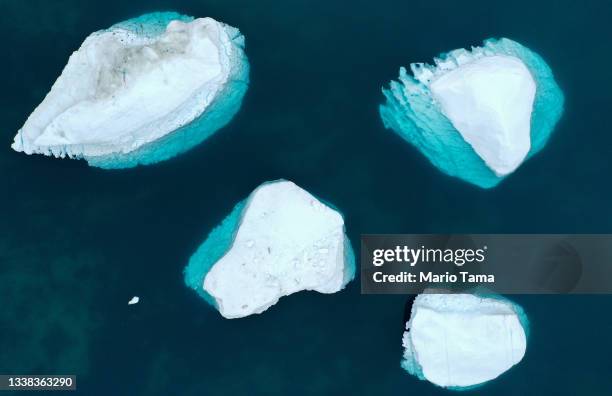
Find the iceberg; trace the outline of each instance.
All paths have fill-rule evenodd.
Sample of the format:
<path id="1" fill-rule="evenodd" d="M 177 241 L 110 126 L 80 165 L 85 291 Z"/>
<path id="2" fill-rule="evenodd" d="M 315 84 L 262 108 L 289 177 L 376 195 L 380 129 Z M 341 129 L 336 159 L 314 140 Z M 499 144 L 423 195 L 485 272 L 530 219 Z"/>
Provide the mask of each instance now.
<path id="1" fill-rule="evenodd" d="M 404 355 L 401 366 L 411 374 L 445 388 L 461 390 L 482 384 L 497 377 L 522 360 L 526 350 L 528 331 L 528 320 L 522 308 L 516 304 L 500 297 L 489 297 L 466 294 L 421 294 L 415 298 L 403 338 Z"/>
<path id="2" fill-rule="evenodd" d="M 199 144 L 229 122 L 238 111 L 248 86 L 249 65 L 244 50 L 244 38 L 237 29 L 209 18 L 194 18 L 170 12 L 148 14 L 116 24 L 108 29 L 92 33 L 70 57 L 66 66 L 42 102 L 29 117 L 14 139 L 12 149 L 29 154 L 41 154 L 58 157 L 83 158 L 92 166 L 104 168 L 125 168 L 154 163 L 173 157 Z"/>
<path id="3" fill-rule="evenodd" d="M 391 129 L 422 152 L 442 172 L 484 188 L 492 188 L 514 171 L 526 160 L 544 147 L 563 111 L 564 97 L 554 78 L 551 70 L 541 57 L 515 41 L 503 38 L 485 40 L 482 47 L 473 47 L 470 51 L 458 48 L 434 59 L 435 66 L 419 63 L 411 64 L 412 76 L 404 68 L 400 68 L 399 81 L 392 81 L 388 89 L 382 89 L 387 101 L 378 108 L 385 127 Z"/>
<path id="4" fill-rule="evenodd" d="M 184 271 L 185 283 L 219 311 L 224 318 L 238 318 L 260 313 L 277 303 L 280 298 L 304 290 L 312 290 L 322 293 L 334 293 L 343 289 L 355 276 L 355 261 L 350 242 L 346 235 L 343 217 L 338 211 L 327 205 L 290 181 L 280 180 L 264 183 L 254 190 L 246 200 L 237 204 L 230 214 L 212 231 L 191 258 Z"/>

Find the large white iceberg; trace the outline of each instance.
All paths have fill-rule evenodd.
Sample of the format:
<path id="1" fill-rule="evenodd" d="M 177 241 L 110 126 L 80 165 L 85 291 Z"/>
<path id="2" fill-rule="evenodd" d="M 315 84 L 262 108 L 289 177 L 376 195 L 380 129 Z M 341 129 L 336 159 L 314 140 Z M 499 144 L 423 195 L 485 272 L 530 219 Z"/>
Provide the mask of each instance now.
<path id="1" fill-rule="evenodd" d="M 504 177 L 511 173 L 527 158 L 543 148 L 563 110 L 563 95 L 556 83 L 550 69 L 540 56 L 510 39 L 485 40 L 483 47 L 453 50 L 435 59 L 435 66 L 418 63 L 411 65 L 413 76 L 408 75 L 407 70 L 401 67 L 399 82 L 392 81 L 389 89 L 382 90 L 388 100 L 380 108 L 380 113 L 385 125 L 422 151 L 433 164 L 444 172 L 485 188 L 493 187 Z"/>
<path id="2" fill-rule="evenodd" d="M 406 326 L 407 331 L 403 334 L 404 358 L 401 366 L 410 373 L 439 386 L 458 390 L 475 386 L 494 379 L 522 360 L 526 351 L 528 328 L 528 321 L 521 307 L 500 297 L 484 297 L 468 294 L 423 294 L 416 297 L 412 307 L 411 316 Z"/>
<path id="3" fill-rule="evenodd" d="M 195 19 L 172 12 L 148 14 L 117 24 L 108 29 L 92 33 L 72 55 L 64 69 L 45 98 L 29 117 L 14 139 L 13 149 L 28 154 L 38 153 L 58 157 L 85 158 L 90 165 L 106 168 L 123 168 L 165 160 L 189 149 L 201 142 L 229 122 L 238 110 L 248 85 L 248 61 L 243 50 L 244 38 L 237 29 L 209 18 Z"/>
<path id="4" fill-rule="evenodd" d="M 342 289 L 355 275 L 354 258 L 350 243 L 345 233 L 342 215 L 290 181 L 281 180 L 262 184 L 247 199 L 237 205 L 229 216 L 211 232 L 190 260 L 185 270 L 185 282 L 215 307 L 225 318 L 237 318 L 263 312 L 283 297 L 302 290 L 312 290 L 324 293 L 334 293 Z"/>

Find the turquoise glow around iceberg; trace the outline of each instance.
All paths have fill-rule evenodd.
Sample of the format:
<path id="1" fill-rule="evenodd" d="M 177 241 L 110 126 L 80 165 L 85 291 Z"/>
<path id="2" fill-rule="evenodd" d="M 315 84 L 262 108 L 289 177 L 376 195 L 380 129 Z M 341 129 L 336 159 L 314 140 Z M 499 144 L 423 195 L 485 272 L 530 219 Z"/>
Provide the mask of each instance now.
<path id="1" fill-rule="evenodd" d="M 378 108 L 385 127 L 391 129 L 422 152 L 435 166 L 443 172 L 484 188 L 494 187 L 504 178 L 496 175 L 465 140 L 443 113 L 435 102 L 428 87 L 407 73 L 403 66 L 400 70 L 399 81 L 391 81 L 389 89 L 382 89 L 387 101 Z M 562 114 L 564 99 L 562 92 L 556 83 L 551 70 L 541 57 L 518 43 L 508 39 L 487 39 L 481 48 L 473 48 L 471 53 L 479 56 L 502 55 L 512 56 L 521 59 L 531 74 L 536 84 L 536 92 L 531 117 L 531 147 L 526 159 L 534 155 L 544 147 Z M 464 50 L 456 50 L 439 56 L 438 62 L 454 62 L 456 56 L 470 54 Z"/>
<path id="2" fill-rule="evenodd" d="M 192 289 L 209 304 L 214 307 L 218 308 L 216 301 L 203 287 L 206 276 L 216 262 L 220 260 L 231 248 L 245 213 L 254 195 L 254 192 L 246 199 L 237 203 L 228 216 L 225 217 L 208 235 L 196 251 L 190 258 L 188 263 L 184 270 L 184 281 L 187 287 Z M 343 275 L 343 285 L 347 284 L 354 279 L 356 273 L 355 256 L 349 238 L 344 235 L 344 247 L 343 252 L 345 265 Z M 259 188 L 268 184 L 284 182 L 284 180 L 265 182 Z M 321 200 L 323 204 L 340 213 L 334 206 Z"/>
<path id="3" fill-rule="evenodd" d="M 206 292 L 202 286 L 206 275 L 211 268 L 230 248 L 242 217 L 242 212 L 246 205 L 246 201 L 241 201 L 236 205 L 228 216 L 216 227 L 212 230 L 204 242 L 191 257 L 184 271 L 184 280 L 187 286 L 193 289 L 210 304 L 216 307 L 214 299 Z"/>
<path id="4" fill-rule="evenodd" d="M 240 108 L 249 83 L 249 63 L 243 52 L 242 57 L 231 64 L 231 71 L 227 81 L 222 90 L 200 116 L 188 124 L 168 134 L 129 153 L 115 153 L 111 155 L 84 157 L 90 165 L 107 169 L 119 169 L 151 164 L 166 160 L 187 151 L 204 141 L 231 121 Z M 158 36 L 164 32 L 168 23 L 173 20 L 189 22 L 195 18 L 172 12 L 158 12 L 148 14 L 118 23 L 109 29 L 122 28 L 150 38 Z M 238 30 L 228 26 L 231 32 L 231 39 L 239 47 L 244 47 L 244 38 Z"/>

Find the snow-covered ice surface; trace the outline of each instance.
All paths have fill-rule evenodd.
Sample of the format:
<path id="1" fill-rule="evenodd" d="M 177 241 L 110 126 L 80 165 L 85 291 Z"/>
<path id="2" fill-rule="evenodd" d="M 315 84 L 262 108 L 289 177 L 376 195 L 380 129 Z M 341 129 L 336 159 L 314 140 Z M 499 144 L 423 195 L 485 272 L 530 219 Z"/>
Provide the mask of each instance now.
<path id="1" fill-rule="evenodd" d="M 225 318 L 237 318 L 263 312 L 283 297 L 302 290 L 312 290 L 324 293 L 334 293 L 341 290 L 355 276 L 355 262 L 350 243 L 345 233 L 344 221 L 342 215 L 290 181 L 279 180 L 262 184 L 244 201 L 238 204 L 224 221 L 213 230 L 191 258 L 185 270 L 185 282 L 215 307 Z"/>
<path id="2" fill-rule="evenodd" d="M 501 179 L 514 171 L 523 161 L 543 148 L 562 114 L 564 99 L 549 67 L 540 56 L 514 41 L 504 38 L 485 40 L 483 47 L 453 50 L 434 59 L 435 66 L 419 63 L 411 65 L 412 77 L 401 67 L 399 81 L 392 81 L 389 89 L 382 89 L 387 101 L 379 108 L 384 124 L 416 147 L 437 167 L 444 172 L 485 188 L 496 186 Z"/>
<path id="3" fill-rule="evenodd" d="M 90 165 L 105 168 L 123 168 L 158 162 L 172 157 L 193 147 L 207 138 L 230 121 L 238 110 L 248 86 L 249 65 L 244 50 L 244 38 L 237 29 L 209 18 L 197 19 L 171 12 L 147 14 L 115 25 L 108 29 L 92 33 L 72 55 L 64 69 L 43 101 L 29 117 L 14 139 L 13 149 L 28 154 L 43 154 L 58 157 L 85 158 Z"/>
<path id="4" fill-rule="evenodd" d="M 528 320 L 522 308 L 516 304 L 498 296 L 480 296 L 469 294 L 421 294 L 414 300 L 410 319 L 406 325 L 406 331 L 403 336 L 404 358 L 401 364 L 404 369 L 410 373 L 439 386 L 459 390 L 482 384 L 497 377 L 522 360 L 526 350 L 528 331 Z"/>
<path id="5" fill-rule="evenodd" d="M 516 169 L 526 156 L 530 148 L 530 126 L 531 114 L 536 87 L 529 71 L 521 61 L 513 57 L 496 55 L 477 59 L 434 78 L 429 80 L 432 95 L 440 106 L 442 111 L 465 140 L 493 171 L 499 176 L 508 174 Z"/>

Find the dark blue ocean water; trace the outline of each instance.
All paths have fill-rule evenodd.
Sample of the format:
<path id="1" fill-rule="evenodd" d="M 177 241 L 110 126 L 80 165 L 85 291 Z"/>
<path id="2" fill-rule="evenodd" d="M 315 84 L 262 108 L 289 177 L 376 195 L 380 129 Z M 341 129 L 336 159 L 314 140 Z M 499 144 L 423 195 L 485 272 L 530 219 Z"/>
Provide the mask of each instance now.
<path id="1" fill-rule="evenodd" d="M 449 393 L 406 374 L 400 367 L 405 296 L 360 296 L 358 281 L 336 295 L 301 293 L 285 298 L 264 314 L 240 320 L 224 320 L 182 282 L 182 268 L 210 229 L 261 182 L 284 177 L 342 209 L 354 247 L 363 233 L 472 232 L 612 233 L 611 197 L 612 137 L 609 120 L 612 107 L 610 54 L 612 3 L 605 1 L 290 1 L 158 1 L 0 0 L 0 36 L 5 44 L 0 63 L 0 373 L 76 373 L 80 395 L 436 395 Z M 210 16 L 239 28 L 246 36 L 252 83 L 239 114 L 227 128 L 189 153 L 158 165 L 123 171 L 105 171 L 88 167 L 84 162 L 23 155 L 9 150 L 13 136 L 46 93 L 69 57 L 89 33 L 144 12 L 170 9 L 196 16 Z M 487 37 L 509 36 L 545 57 L 566 95 L 566 113 L 547 147 L 494 190 L 484 191 L 439 173 L 415 150 L 382 126 L 376 108 L 382 101 L 381 87 L 397 76 L 399 66 L 430 59 L 442 51 L 478 44 Z M 469 394 L 492 395 L 611 395 L 612 391 L 611 361 L 612 345 L 612 296 L 514 296 L 531 318 L 531 335 L 525 360 L 497 380 Z M 142 303 L 128 308 L 127 302 L 135 294 Z"/>

